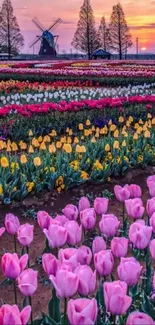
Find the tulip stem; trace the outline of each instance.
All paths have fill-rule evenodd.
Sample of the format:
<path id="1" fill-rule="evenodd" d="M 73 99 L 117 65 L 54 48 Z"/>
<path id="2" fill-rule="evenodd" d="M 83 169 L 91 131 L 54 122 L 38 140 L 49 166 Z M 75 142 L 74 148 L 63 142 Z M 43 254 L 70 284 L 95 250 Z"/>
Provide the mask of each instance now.
<path id="1" fill-rule="evenodd" d="M 29 255 L 29 248 L 30 247 L 26 246 L 26 251 L 28 255 L 28 268 L 30 268 Z"/>
<path id="2" fill-rule="evenodd" d="M 64 301 L 64 325 L 68 324 L 67 323 L 67 298 L 65 298 Z"/>
<path id="3" fill-rule="evenodd" d="M 31 319 L 31 324 L 33 322 L 33 318 L 32 309 L 32 299 L 30 295 L 29 297 L 29 303 L 31 307 L 31 317 L 30 315 Z"/>
<path id="4" fill-rule="evenodd" d="M 14 245 L 15 253 L 17 253 L 17 249 L 16 236 L 14 234 Z"/>
<path id="5" fill-rule="evenodd" d="M 13 281 L 14 291 L 15 304 L 17 305 L 17 296 L 16 283 L 17 282 Z"/>

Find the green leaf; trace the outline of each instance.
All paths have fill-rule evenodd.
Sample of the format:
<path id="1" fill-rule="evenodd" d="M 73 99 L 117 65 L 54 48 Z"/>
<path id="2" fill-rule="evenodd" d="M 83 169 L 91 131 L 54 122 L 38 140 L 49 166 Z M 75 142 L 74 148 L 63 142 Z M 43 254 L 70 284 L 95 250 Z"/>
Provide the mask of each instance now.
<path id="1" fill-rule="evenodd" d="M 43 316 L 42 320 L 42 324 L 45 325 L 57 325 L 60 323 L 57 323 L 51 318 L 46 314 L 44 313 L 41 315 Z"/>
<path id="2" fill-rule="evenodd" d="M 42 325 L 42 318 L 38 319 L 32 320 L 34 321 L 29 324 L 31 325 Z"/>
<path id="3" fill-rule="evenodd" d="M 61 318 L 60 309 L 60 299 L 56 296 L 56 292 L 55 288 L 53 288 L 52 293 L 52 297 L 50 301 L 49 300 L 48 309 L 49 315 L 54 321 L 59 323 Z"/>
<path id="4" fill-rule="evenodd" d="M 61 325 L 69 325 L 69 321 L 67 315 L 64 317 L 64 314 L 61 318 Z"/>
<path id="5" fill-rule="evenodd" d="M 24 308 L 29 305 L 29 298 L 27 297 L 25 297 L 23 301 L 23 308 Z"/>
<path id="6" fill-rule="evenodd" d="M 153 304 L 151 302 L 149 297 L 144 293 L 143 292 L 143 297 L 142 310 L 143 312 L 148 314 L 150 316 L 155 320 L 155 313 Z"/>

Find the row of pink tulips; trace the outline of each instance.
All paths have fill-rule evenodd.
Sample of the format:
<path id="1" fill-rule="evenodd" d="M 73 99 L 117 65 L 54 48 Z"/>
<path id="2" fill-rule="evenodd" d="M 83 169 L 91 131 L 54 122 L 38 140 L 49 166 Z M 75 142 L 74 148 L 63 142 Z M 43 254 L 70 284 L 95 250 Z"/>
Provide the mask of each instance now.
<path id="1" fill-rule="evenodd" d="M 129 226 L 128 238 L 124 237 L 123 226 L 121 229 L 121 223 L 115 215 L 111 214 L 107 214 L 109 203 L 108 198 L 96 198 L 92 208 L 88 199 L 84 197 L 80 199 L 78 208 L 71 204 L 67 205 L 62 211 L 64 215 L 58 215 L 53 219 L 46 211 L 39 211 L 37 216 L 38 224 L 48 240 L 48 244 L 51 249 L 51 253 L 45 253 L 42 257 L 42 265 L 44 270 L 56 291 L 57 298 L 66 300 L 74 297 L 77 293 L 81 296 L 87 298 L 72 299 L 68 301 L 67 313 L 69 321 L 71 325 L 89 325 L 95 324 L 99 310 L 99 308 L 96 298 L 91 299 L 87 296 L 94 294 L 97 286 L 97 275 L 105 281 L 100 283 L 103 293 L 105 304 L 105 309 L 108 315 L 118 316 L 126 314 L 133 302 L 133 298 L 129 293 L 128 289 L 138 284 L 144 270 L 144 266 L 134 257 L 127 257 L 129 249 L 134 248 L 143 251 L 147 248 L 151 256 L 152 260 L 155 260 L 155 241 L 152 237 L 155 232 L 155 199 L 152 188 L 155 181 L 155 176 L 151 176 L 147 179 L 147 183 L 152 199 L 147 200 L 146 209 L 150 225 L 146 225 L 144 220 L 142 220 L 145 210 L 141 197 L 142 193 L 141 188 L 137 185 L 133 184 L 123 186 L 115 186 L 114 190 L 116 198 L 126 207 L 126 212 L 130 219 L 134 219 L 134 223 Z M 5 277 L 12 280 L 16 292 L 16 284 L 24 297 L 33 297 L 38 287 L 38 272 L 28 267 L 26 270 L 27 264 L 29 267 L 29 255 L 25 254 L 19 258 L 17 254 L 6 253 L 2 256 L 1 265 Z M 16 236 L 18 241 L 23 247 L 28 248 L 33 241 L 33 226 L 28 224 L 20 225 L 19 219 L 11 214 L 7 214 L 5 220 L 5 228 L 1 228 L 1 235 L 6 230 L 10 235 L 14 236 L 16 249 Z M 18 307 L 6 305 L 0 315 L 2 319 L 1 324 L 6 324 L 6 316 L 5 307 L 11 314 L 10 318 L 13 324 L 21 324 L 25 325 L 30 316 L 31 310 L 30 306 L 25 309 L 20 313 Z M 92 250 L 88 247 L 84 245 L 79 245 L 82 241 L 82 230 L 87 231 L 92 231 L 97 225 L 98 216 L 100 218 L 99 223 L 99 229 L 102 236 L 96 236 L 92 244 Z M 153 319 L 147 314 L 135 311 L 129 315 L 126 321 L 126 325 L 135 325 L 141 318 L 141 324 L 154 324 Z M 115 262 L 118 258 L 120 259 L 117 268 L 118 281 L 109 282 L 109 277 L 114 270 Z M 151 275 L 152 287 L 155 291 L 155 275 Z M 58 256 L 54 255 L 52 250 L 56 248 L 59 249 Z M 71 247 L 63 247 L 65 245 L 73 246 Z M 15 295 L 17 305 L 17 292 Z M 9 320 L 8 325 L 12 325 Z M 94 270 L 91 269 L 94 264 Z"/>

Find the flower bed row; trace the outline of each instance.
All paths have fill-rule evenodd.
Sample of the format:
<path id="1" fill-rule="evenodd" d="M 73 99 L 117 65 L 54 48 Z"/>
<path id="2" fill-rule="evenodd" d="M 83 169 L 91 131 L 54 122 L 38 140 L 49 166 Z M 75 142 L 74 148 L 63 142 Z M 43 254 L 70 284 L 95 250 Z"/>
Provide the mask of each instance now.
<path id="1" fill-rule="evenodd" d="M 7 252 L 3 254 L 1 262 L 2 270 L 6 283 L 13 286 L 12 297 L 14 294 L 15 306 L 2 304 L 0 316 L 1 323 L 5 325 L 20 324 L 26 325 L 31 317 L 31 325 L 39 324 L 46 325 L 93 325 L 97 324 L 120 325 L 153 325 L 155 320 L 154 305 L 155 275 L 153 265 L 155 258 L 155 192 L 151 190 L 155 185 L 155 175 L 147 178 L 147 184 L 152 198 L 148 199 L 145 206 L 142 200 L 142 191 L 139 185 L 134 184 L 122 186 L 114 186 L 115 202 L 123 206 L 122 221 L 114 214 L 108 212 L 111 207 L 110 201 L 106 197 L 98 198 L 91 204 L 87 197 L 82 197 L 77 206 L 69 204 L 62 210 L 62 214 L 52 218 L 46 211 L 38 211 L 37 216 L 37 222 L 46 239 L 46 246 L 43 251 L 41 260 L 46 280 L 53 293 L 48 305 L 48 312 L 40 313 L 37 319 L 33 320 L 33 303 L 38 286 L 39 275 L 35 265 L 30 266 L 29 258 L 32 245 L 34 241 L 34 226 L 27 223 L 21 225 L 19 219 L 11 213 L 6 215 L 4 227 L 0 229 L 1 237 L 5 231 L 14 239 L 14 254 Z M 22 296 L 24 301 L 24 309 L 19 312 L 19 292 Z M 22 256 L 17 255 L 17 244 L 22 250 Z M 89 237 L 89 246 L 84 242 Z M 144 217 L 149 220 L 145 223 Z"/>

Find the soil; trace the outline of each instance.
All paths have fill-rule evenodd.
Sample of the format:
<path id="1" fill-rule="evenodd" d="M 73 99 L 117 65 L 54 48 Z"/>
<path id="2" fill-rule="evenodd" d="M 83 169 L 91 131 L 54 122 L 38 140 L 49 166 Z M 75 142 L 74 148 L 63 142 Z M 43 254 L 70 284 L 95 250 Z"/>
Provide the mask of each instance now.
<path id="1" fill-rule="evenodd" d="M 52 289 L 49 285 L 45 284 L 42 279 L 46 277 L 41 265 L 38 264 L 43 250 L 45 246 L 45 237 L 38 225 L 36 220 L 30 219 L 23 216 L 23 212 L 33 208 L 36 211 L 41 210 L 45 210 L 53 216 L 60 212 L 67 204 L 71 203 L 77 205 L 80 197 L 88 194 L 92 197 L 92 203 L 96 195 L 99 196 L 105 189 L 113 193 L 114 185 L 119 184 L 119 185 L 135 183 L 141 186 L 143 192 L 143 196 L 142 198 L 145 205 L 148 198 L 149 198 L 149 194 L 146 182 L 147 177 L 155 173 L 155 167 L 150 167 L 145 170 L 140 169 L 129 171 L 124 177 L 112 179 L 110 183 L 94 185 L 90 185 L 86 184 L 75 188 L 65 193 L 57 194 L 56 192 L 52 193 L 45 193 L 40 197 L 29 197 L 21 203 L 16 203 L 11 206 L 0 206 L 0 227 L 4 225 L 4 220 L 6 213 L 12 213 L 18 216 L 21 224 L 26 223 L 34 224 L 34 244 L 31 244 L 30 249 L 30 266 L 39 271 L 39 282 L 38 289 L 34 297 L 32 298 L 33 312 L 34 317 L 37 317 L 41 315 L 41 311 L 47 312 L 48 302 L 51 296 Z M 6 251 L 13 253 L 14 251 L 13 237 L 9 235 L 5 231 L 0 240 L 0 255 L 2 256 Z M 0 298 L 8 304 L 14 304 L 14 300 L 13 285 L 1 285 L 1 291 Z M 113 197 L 109 205 L 109 213 L 114 213 L 120 220 L 122 217 L 122 205 Z M 22 308 L 23 299 L 18 290 L 18 305 Z M 4 276 L 0 269 L 0 281 L 4 281 Z M 21 254 L 22 246 L 21 248 L 18 243 L 18 254 Z"/>

